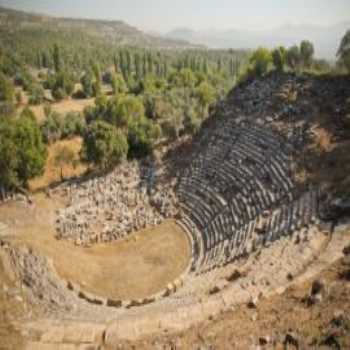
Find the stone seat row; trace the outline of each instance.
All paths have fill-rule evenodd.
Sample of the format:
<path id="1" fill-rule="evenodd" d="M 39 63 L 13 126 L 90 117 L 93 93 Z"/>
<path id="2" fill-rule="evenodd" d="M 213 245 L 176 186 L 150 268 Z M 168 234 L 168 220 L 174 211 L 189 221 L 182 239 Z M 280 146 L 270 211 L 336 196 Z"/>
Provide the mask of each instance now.
<path id="1" fill-rule="evenodd" d="M 229 201 L 235 202 L 236 197 L 244 203 L 249 220 L 250 219 L 269 207 L 278 199 L 286 193 L 290 193 L 292 187 L 290 179 L 285 180 L 284 193 L 280 191 L 276 193 L 267 190 L 256 178 L 253 173 L 248 173 L 244 167 L 240 168 L 231 167 L 229 163 L 225 162 L 221 169 L 219 163 L 214 165 L 213 168 L 208 167 L 207 172 L 212 168 L 214 178 L 216 185 L 201 176 L 200 169 L 193 170 L 192 177 L 184 177 L 180 183 L 178 189 L 178 195 L 187 205 L 196 217 L 200 227 L 205 227 L 212 217 L 216 215 L 226 206 Z M 280 175 L 281 180 L 284 175 Z M 237 211 L 237 203 L 236 206 L 235 210 Z M 222 185 L 220 187 L 220 180 Z"/>
<path id="2" fill-rule="evenodd" d="M 222 266 L 240 257 L 245 255 L 261 246 L 271 243 L 280 238 L 317 222 L 318 202 L 318 191 L 314 190 L 305 194 L 298 199 L 289 203 L 285 204 L 273 211 L 269 214 L 265 213 L 266 217 L 260 216 L 236 229 L 230 223 L 225 214 L 221 214 L 203 231 L 199 231 L 202 242 L 198 244 L 198 248 L 203 249 L 197 255 L 200 260 L 196 264 L 198 273 L 205 272 L 213 268 Z M 193 233 L 195 225 L 187 216 L 187 226 L 191 227 Z"/>

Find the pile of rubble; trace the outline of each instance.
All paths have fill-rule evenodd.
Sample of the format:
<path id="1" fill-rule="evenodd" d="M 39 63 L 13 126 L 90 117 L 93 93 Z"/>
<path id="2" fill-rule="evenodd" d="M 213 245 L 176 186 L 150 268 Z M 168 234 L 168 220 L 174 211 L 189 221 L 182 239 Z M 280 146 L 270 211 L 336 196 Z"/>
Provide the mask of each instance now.
<path id="1" fill-rule="evenodd" d="M 349 99 L 350 93 L 350 85 L 347 77 L 328 77 L 320 78 L 312 76 L 301 76 L 291 73 L 281 74 L 274 72 L 263 78 L 244 82 L 231 91 L 227 99 L 219 103 L 216 113 L 219 117 L 225 115 L 244 121 L 253 121 L 263 126 L 267 126 L 280 131 L 287 139 L 298 147 L 308 142 L 311 126 L 320 121 L 320 114 L 332 115 L 332 131 L 341 137 L 345 130 L 344 125 L 349 121 L 350 105 Z"/>
<path id="2" fill-rule="evenodd" d="M 171 188 L 165 188 L 156 184 L 156 173 L 153 167 L 142 165 L 135 163 L 124 163 L 105 176 L 92 179 L 80 184 L 70 184 L 66 189 L 70 202 L 66 208 L 58 210 L 57 227 L 57 239 L 71 239 L 78 245 L 87 245 L 99 242 L 108 242 L 122 238 L 132 232 L 151 226 L 159 225 L 165 218 L 173 217 L 176 213 L 176 198 Z"/>

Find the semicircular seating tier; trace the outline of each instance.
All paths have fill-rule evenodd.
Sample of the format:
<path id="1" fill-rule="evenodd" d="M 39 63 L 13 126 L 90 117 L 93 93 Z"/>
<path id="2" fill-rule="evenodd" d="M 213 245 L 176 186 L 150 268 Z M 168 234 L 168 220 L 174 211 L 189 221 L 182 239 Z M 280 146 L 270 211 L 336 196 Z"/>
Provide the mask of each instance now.
<path id="1" fill-rule="evenodd" d="M 220 119 L 216 126 L 200 138 L 190 164 L 180 177 L 177 192 L 182 210 L 180 222 L 193 238 L 193 257 L 192 270 L 202 272 L 218 266 L 222 266 L 258 248 L 311 223 L 316 221 L 318 197 L 318 190 L 312 190 L 298 198 L 296 189 L 291 177 L 291 157 L 292 147 L 274 132 L 252 124 L 238 126 L 232 118 L 226 118 L 226 120 Z"/>

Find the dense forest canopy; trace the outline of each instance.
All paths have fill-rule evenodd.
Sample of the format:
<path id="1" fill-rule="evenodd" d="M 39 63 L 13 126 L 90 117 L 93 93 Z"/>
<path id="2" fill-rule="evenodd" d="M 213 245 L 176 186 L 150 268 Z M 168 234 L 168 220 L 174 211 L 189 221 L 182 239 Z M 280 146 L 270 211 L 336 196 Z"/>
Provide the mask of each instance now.
<path id="1" fill-rule="evenodd" d="M 271 51 L 265 48 L 259 48 L 254 51 L 240 50 L 211 50 L 200 47 L 192 47 L 186 43 L 163 40 L 146 35 L 121 22 L 60 19 L 45 16 L 31 15 L 16 11 L 0 10 L 0 133 L 8 133 L 0 141 L 0 147 L 9 149 L 1 154 L 7 166 L 0 169 L 0 186 L 8 188 L 26 184 L 29 179 L 42 173 L 46 154 L 42 140 L 47 145 L 59 140 L 79 135 L 83 138 L 82 160 L 104 168 L 112 167 L 123 158 L 144 157 L 152 153 L 154 145 L 162 141 L 170 142 L 182 136 L 195 134 L 209 114 L 211 106 L 224 97 L 235 84 L 242 80 L 264 75 L 273 69 L 295 71 L 329 72 L 331 68 L 328 62 L 314 59 L 314 45 L 306 40 L 289 48 L 279 47 Z M 84 100 L 94 98 L 94 103 L 86 107 L 83 113 L 68 113 L 63 116 L 51 109 L 52 102 L 70 100 Z M 23 156 L 13 142 L 20 135 L 31 145 L 33 160 Z M 339 50 L 339 65 L 347 67 L 349 53 L 347 34 Z M 27 106 L 44 105 L 45 119 L 39 124 Z M 19 169 L 19 162 L 28 162 L 26 171 Z M 29 135 L 21 132 L 23 123 Z M 72 158 L 62 154 L 60 159 Z"/>

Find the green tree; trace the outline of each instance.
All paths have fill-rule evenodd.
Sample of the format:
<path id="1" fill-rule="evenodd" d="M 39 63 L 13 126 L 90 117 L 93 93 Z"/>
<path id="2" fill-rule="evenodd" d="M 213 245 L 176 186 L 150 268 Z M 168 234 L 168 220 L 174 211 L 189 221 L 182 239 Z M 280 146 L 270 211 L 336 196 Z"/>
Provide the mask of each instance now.
<path id="1" fill-rule="evenodd" d="M 105 169 L 107 169 L 117 164 L 126 157 L 128 150 L 128 144 L 125 135 L 119 130 L 110 124 L 103 121 L 97 121 L 92 123 L 83 138 L 82 157 L 86 162 L 92 163 Z"/>
<path id="2" fill-rule="evenodd" d="M 6 190 L 14 188 L 19 185 L 18 173 L 17 172 L 18 162 L 17 151 L 18 149 L 15 137 L 15 127 L 13 121 L 4 119 L 0 119 L 0 189 Z"/>
<path id="3" fill-rule="evenodd" d="M 261 47 L 256 50 L 252 55 L 250 59 L 250 62 L 252 66 L 254 73 L 258 76 L 262 76 L 267 73 L 270 62 L 271 63 L 272 59 L 270 51 L 268 49 Z"/>
<path id="4" fill-rule="evenodd" d="M 165 61 L 163 64 L 163 78 L 167 78 L 169 70 L 169 67 L 167 62 Z"/>
<path id="5" fill-rule="evenodd" d="M 113 59 L 115 73 L 118 73 L 120 71 L 119 60 L 117 55 L 114 56 L 114 61 Z"/>
<path id="6" fill-rule="evenodd" d="M 136 121 L 144 116 L 145 112 L 144 106 L 141 99 L 130 95 L 124 95 L 113 99 L 109 102 L 108 111 L 107 110 L 106 120 L 117 127 L 123 128 L 127 129 L 129 125 L 132 121 Z"/>
<path id="7" fill-rule="evenodd" d="M 65 71 L 65 72 L 62 71 L 58 73 L 53 77 L 53 82 L 52 93 L 53 97 L 58 101 L 63 99 L 68 96 L 72 95 L 75 86 L 73 77 L 72 76 L 69 72 Z"/>
<path id="8" fill-rule="evenodd" d="M 203 114 L 208 107 L 208 106 L 215 101 L 215 91 L 211 85 L 206 82 L 203 82 L 198 86 L 197 91 L 197 97 L 198 95 L 199 102 L 202 108 L 202 109 Z"/>
<path id="9" fill-rule="evenodd" d="M 46 118 L 49 118 L 52 113 L 52 106 L 50 104 L 46 103 L 45 103 L 43 107 L 44 114 Z"/>
<path id="10" fill-rule="evenodd" d="M 178 72 L 174 72 L 172 76 L 170 78 L 170 82 L 175 85 L 179 87 L 184 87 L 193 88 L 196 83 L 196 79 L 194 74 L 190 69 L 184 68 Z"/>
<path id="11" fill-rule="evenodd" d="M 294 70 L 299 66 L 301 59 L 300 50 L 298 46 L 296 45 L 294 45 L 287 50 L 286 55 L 286 62 L 290 68 L 291 68 Z"/>
<path id="12" fill-rule="evenodd" d="M 15 136 L 18 148 L 18 175 L 25 185 L 28 180 L 43 173 L 44 168 L 47 156 L 47 150 L 42 138 L 41 130 L 34 116 L 31 111 L 25 109 L 16 123 L 16 134 Z"/>
<path id="13" fill-rule="evenodd" d="M 60 139 L 62 135 L 62 120 L 61 116 L 57 113 L 51 111 L 49 115 L 46 118 L 44 122 L 41 127 L 42 134 L 45 142 L 50 143 L 51 143 Z"/>
<path id="14" fill-rule="evenodd" d="M 127 76 L 129 77 L 131 75 L 132 71 L 132 61 L 131 54 L 129 50 L 127 50 L 126 53 L 126 68 Z"/>
<path id="15" fill-rule="evenodd" d="M 92 65 L 92 69 L 94 76 L 94 81 L 92 85 L 93 95 L 94 96 L 96 97 L 100 95 L 102 91 L 101 80 L 101 73 L 100 68 L 98 64 L 94 64 Z"/>
<path id="16" fill-rule="evenodd" d="M 61 124 L 61 138 L 70 138 L 74 136 L 84 135 L 83 134 L 85 130 L 85 121 L 82 117 L 79 112 L 68 112 L 64 118 Z"/>
<path id="17" fill-rule="evenodd" d="M 235 58 L 231 57 L 229 63 L 229 70 L 231 77 L 235 77 L 236 75 L 236 73 L 235 68 L 236 68 L 234 59 Z"/>
<path id="18" fill-rule="evenodd" d="M 92 96 L 93 94 L 93 84 L 92 75 L 90 71 L 87 71 L 83 76 L 81 79 L 81 81 L 83 92 L 84 94 L 87 98 Z"/>
<path id="19" fill-rule="evenodd" d="M 275 67 L 278 71 L 283 71 L 286 61 L 286 49 L 282 46 L 275 48 L 272 52 L 272 60 Z"/>
<path id="20" fill-rule="evenodd" d="M 2 102 L 13 103 L 14 99 L 14 88 L 12 83 L 11 82 L 4 74 L 0 73 L 0 103 Z"/>
<path id="21" fill-rule="evenodd" d="M 21 91 L 18 90 L 15 94 L 15 97 L 17 106 L 21 105 L 23 101 L 23 99 Z"/>
<path id="22" fill-rule="evenodd" d="M 53 50 L 53 56 L 54 68 L 56 73 L 60 72 L 61 68 L 62 68 L 62 64 L 61 59 L 60 50 L 57 44 L 55 44 Z"/>
<path id="23" fill-rule="evenodd" d="M 135 73 L 137 79 L 140 80 L 142 79 L 142 71 L 141 58 L 138 52 L 134 55 L 134 59 Z"/>
<path id="24" fill-rule="evenodd" d="M 121 74 L 113 74 L 111 79 L 111 83 L 113 92 L 115 95 L 122 94 L 126 93 L 128 90 L 127 86 L 123 77 Z"/>
<path id="25" fill-rule="evenodd" d="M 312 43 L 309 41 L 305 40 L 301 42 L 300 47 L 300 58 L 302 63 L 304 67 L 309 68 L 310 68 L 311 65 L 313 60 L 314 51 L 314 47 Z"/>
<path id="26" fill-rule="evenodd" d="M 217 72 L 221 72 L 222 70 L 222 60 L 220 56 L 217 61 Z"/>
<path id="27" fill-rule="evenodd" d="M 208 74 L 208 63 L 207 58 L 203 58 L 202 67 L 202 71 L 204 74 Z"/>
<path id="28" fill-rule="evenodd" d="M 350 73 L 350 30 L 348 30 L 342 39 L 338 50 L 337 53 L 338 61 L 345 66 L 349 73 Z"/>
<path id="29" fill-rule="evenodd" d="M 101 73 L 100 66 L 96 63 L 92 65 L 92 71 L 94 75 L 95 80 L 101 81 L 102 80 L 101 77 Z"/>
<path id="30" fill-rule="evenodd" d="M 154 70 L 154 65 L 153 58 L 151 53 L 148 53 L 147 56 L 147 64 L 148 70 L 146 71 L 150 74 L 153 74 Z"/>
<path id="31" fill-rule="evenodd" d="M 67 96 L 65 90 L 61 87 L 56 86 L 52 91 L 52 95 L 53 97 L 56 101 L 60 101 L 66 98 Z"/>
<path id="32" fill-rule="evenodd" d="M 155 77 L 151 75 L 147 75 L 139 84 L 139 88 L 137 92 L 139 95 L 140 93 L 147 94 L 156 94 L 158 89 L 157 86 L 157 81 Z"/>
<path id="33" fill-rule="evenodd" d="M 38 105 L 44 102 L 44 91 L 43 87 L 39 84 L 33 84 L 29 89 L 29 104 L 34 105 Z"/>
<path id="34" fill-rule="evenodd" d="M 195 134 L 199 131 L 201 123 L 201 121 L 197 114 L 195 108 L 191 105 L 186 109 L 184 119 L 183 125 L 184 123 L 184 130 L 186 134 L 194 135 Z"/>
<path id="35" fill-rule="evenodd" d="M 50 61 L 48 53 L 45 51 L 43 52 L 42 53 L 42 66 L 45 68 L 49 68 L 49 61 Z"/>
<path id="36" fill-rule="evenodd" d="M 121 50 L 119 53 L 119 61 L 121 73 L 123 74 L 123 77 L 126 81 L 128 78 L 128 73 L 127 60 L 125 54 L 124 56 L 124 51 Z"/>
<path id="37" fill-rule="evenodd" d="M 155 124 L 150 120 L 145 117 L 143 117 L 131 122 L 128 131 L 128 138 L 129 150 L 128 157 L 134 157 L 139 158 L 144 157 L 148 155 L 152 152 L 153 145 L 155 141 L 159 138 L 161 134 L 161 130 L 159 126 Z"/>

